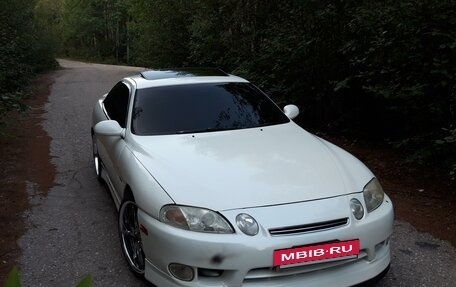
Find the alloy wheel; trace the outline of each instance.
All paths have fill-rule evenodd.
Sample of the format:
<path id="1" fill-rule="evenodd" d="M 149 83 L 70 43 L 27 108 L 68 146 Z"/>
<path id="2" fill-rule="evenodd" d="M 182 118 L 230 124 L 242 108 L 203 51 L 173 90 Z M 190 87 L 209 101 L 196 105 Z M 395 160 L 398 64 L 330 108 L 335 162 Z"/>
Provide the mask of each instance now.
<path id="1" fill-rule="evenodd" d="M 137 208 L 136 204 L 132 201 L 125 201 L 122 205 L 120 210 L 119 219 L 119 229 L 121 240 L 122 248 L 129 264 L 133 271 L 139 275 L 144 274 L 145 262 L 145 257 L 142 246 L 139 226 L 137 218 Z"/>

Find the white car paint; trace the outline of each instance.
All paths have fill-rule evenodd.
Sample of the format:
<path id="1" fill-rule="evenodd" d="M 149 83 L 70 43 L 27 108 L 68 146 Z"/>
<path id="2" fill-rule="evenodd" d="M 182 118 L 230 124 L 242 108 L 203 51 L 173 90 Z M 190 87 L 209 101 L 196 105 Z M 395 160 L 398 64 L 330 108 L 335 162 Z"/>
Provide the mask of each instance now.
<path id="1" fill-rule="evenodd" d="M 132 136 L 132 152 L 175 201 L 182 205 L 200 206 L 218 211 L 224 210 L 290 203 L 326 198 L 362 191 L 365 184 L 375 176 L 362 164 L 355 157 L 345 156 L 343 163 L 339 158 L 344 157 L 344 152 L 327 145 L 292 122 L 285 124 L 260 128 L 194 134 L 155 136 Z M 346 166 L 351 167 L 348 173 Z"/>
<path id="2" fill-rule="evenodd" d="M 222 213 L 230 222 L 234 222 L 236 215 L 241 212 L 247 212 L 256 218 L 260 224 L 260 233 L 253 237 L 247 236 L 237 229 L 235 234 L 208 234 L 185 231 L 165 225 L 144 213 L 139 214 L 141 222 L 150 230 L 156 230 L 144 241 L 147 259 L 146 277 L 158 286 L 289 286 L 294 287 L 307 286 L 318 287 L 322 286 L 331 287 L 350 286 L 369 279 L 383 271 L 390 264 L 390 254 L 389 241 L 385 241 L 385 234 L 390 234 L 393 217 L 391 200 L 387 198 L 378 211 L 369 215 L 362 221 L 358 222 L 352 217 L 349 225 L 340 228 L 291 236 L 271 236 L 267 229 L 278 226 L 301 224 L 305 222 L 319 221 L 324 218 L 335 218 L 349 214 L 348 203 L 350 196 L 341 196 L 329 199 L 276 206 L 227 211 Z M 328 239 L 347 240 L 359 237 L 361 244 L 361 253 L 357 259 L 308 265 L 279 271 L 272 269 L 273 254 L 274 250 L 328 241 Z M 166 273 L 168 263 L 177 262 L 201 268 L 210 268 L 227 270 L 222 277 L 215 280 L 211 278 L 200 278 L 194 282 L 183 282 L 169 277 Z M 221 262 L 214 263 L 214 258 L 222 258 Z M 355 197 L 361 199 L 358 193 Z"/>
<path id="3" fill-rule="evenodd" d="M 242 78 L 232 75 L 227 76 L 222 76 L 224 77 L 216 76 L 207 76 L 193 77 L 173 78 L 154 80 L 144 80 L 141 76 L 136 76 L 129 78 L 135 82 L 135 88 L 140 89 L 148 88 L 152 87 L 165 86 L 184 85 L 189 84 L 212 83 L 222 83 L 233 82 L 248 83 L 248 81 Z"/>
<path id="4" fill-rule="evenodd" d="M 389 239 L 392 233 L 393 211 L 391 200 L 385 195 L 383 203 L 371 213 L 366 213 L 361 220 L 356 220 L 351 212 L 349 203 L 352 198 L 358 199 L 366 210 L 362 191 L 364 187 L 374 176 L 364 164 L 342 149 L 305 131 L 293 122 L 278 125 L 238 130 L 190 134 L 150 136 L 136 136 L 130 130 L 132 106 L 136 89 L 165 85 L 172 85 L 227 82 L 248 82 L 238 77 L 198 77 L 146 80 L 137 75 L 123 80 L 129 87 L 131 94 L 127 123 L 120 136 L 102 135 L 101 131 L 94 134 L 104 169 L 102 176 L 106 181 L 118 208 L 127 187 L 132 190 L 138 209 L 138 222 L 150 232 L 140 234 L 146 258 L 145 278 L 158 286 L 349 286 L 375 277 L 389 266 L 390 258 Z M 277 271 L 272 268 L 273 250 L 330 241 L 360 239 L 361 251 L 359 257 L 354 259 L 308 265 Z M 223 215 L 234 228 L 234 234 L 210 234 L 179 229 L 159 221 L 159 212 L 162 207 L 171 204 L 179 204 L 211 209 Z M 338 218 L 349 218 L 346 225 L 331 229 L 292 235 L 272 236 L 268 229 L 319 222 Z M 192 281 L 187 282 L 176 279 L 171 274 L 168 267 L 171 262 L 191 266 L 196 274 L 199 267 L 224 270 L 222 277 L 213 278 L 196 275 Z M 235 219 L 239 213 L 248 213 L 256 219 L 261 231 L 255 236 L 247 236 L 236 226 Z M 96 132 L 98 123 L 109 120 L 102 106 L 103 97 L 94 108 L 93 125 Z"/>

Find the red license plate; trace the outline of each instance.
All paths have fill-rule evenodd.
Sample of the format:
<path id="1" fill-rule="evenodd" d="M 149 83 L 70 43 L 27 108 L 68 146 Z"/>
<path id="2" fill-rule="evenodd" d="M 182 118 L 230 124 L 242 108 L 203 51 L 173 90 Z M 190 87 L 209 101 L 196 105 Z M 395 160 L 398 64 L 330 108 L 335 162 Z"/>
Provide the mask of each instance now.
<path id="1" fill-rule="evenodd" d="M 280 268 L 291 267 L 298 264 L 318 263 L 324 261 L 342 260 L 343 259 L 355 258 L 359 253 L 359 239 L 355 239 L 353 240 L 345 241 L 312 245 L 287 249 L 275 250 L 273 254 L 273 265 L 282 267 Z"/>

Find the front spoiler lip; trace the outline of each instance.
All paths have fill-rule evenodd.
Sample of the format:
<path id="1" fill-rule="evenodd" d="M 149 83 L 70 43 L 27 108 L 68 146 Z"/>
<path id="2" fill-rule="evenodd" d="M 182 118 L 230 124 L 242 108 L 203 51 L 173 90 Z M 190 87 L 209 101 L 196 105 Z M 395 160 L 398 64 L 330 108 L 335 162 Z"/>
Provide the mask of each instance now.
<path id="1" fill-rule="evenodd" d="M 386 276 L 387 272 L 388 273 L 391 266 L 391 262 L 382 272 L 373 278 L 352 286 L 353 287 L 367 287 L 372 286 L 372 284 L 379 282 L 382 278 Z"/>

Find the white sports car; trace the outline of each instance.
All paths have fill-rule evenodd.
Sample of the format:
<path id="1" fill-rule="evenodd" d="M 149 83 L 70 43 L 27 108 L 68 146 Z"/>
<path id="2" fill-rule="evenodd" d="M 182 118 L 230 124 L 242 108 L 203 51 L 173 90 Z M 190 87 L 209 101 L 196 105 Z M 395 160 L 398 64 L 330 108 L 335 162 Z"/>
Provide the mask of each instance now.
<path id="1" fill-rule="evenodd" d="M 106 182 L 119 211 L 118 223 L 122 249 L 133 272 L 158 286 L 348 286 L 383 276 L 390 266 L 390 240 L 393 224 L 393 207 L 391 201 L 369 169 L 353 156 L 334 145 L 304 130 L 291 120 L 300 113 L 295 105 L 288 105 L 282 110 L 260 90 L 246 80 L 215 69 L 176 69 L 170 70 L 146 71 L 121 81 L 97 102 L 93 112 L 92 138 L 95 167 L 98 178 Z"/>

